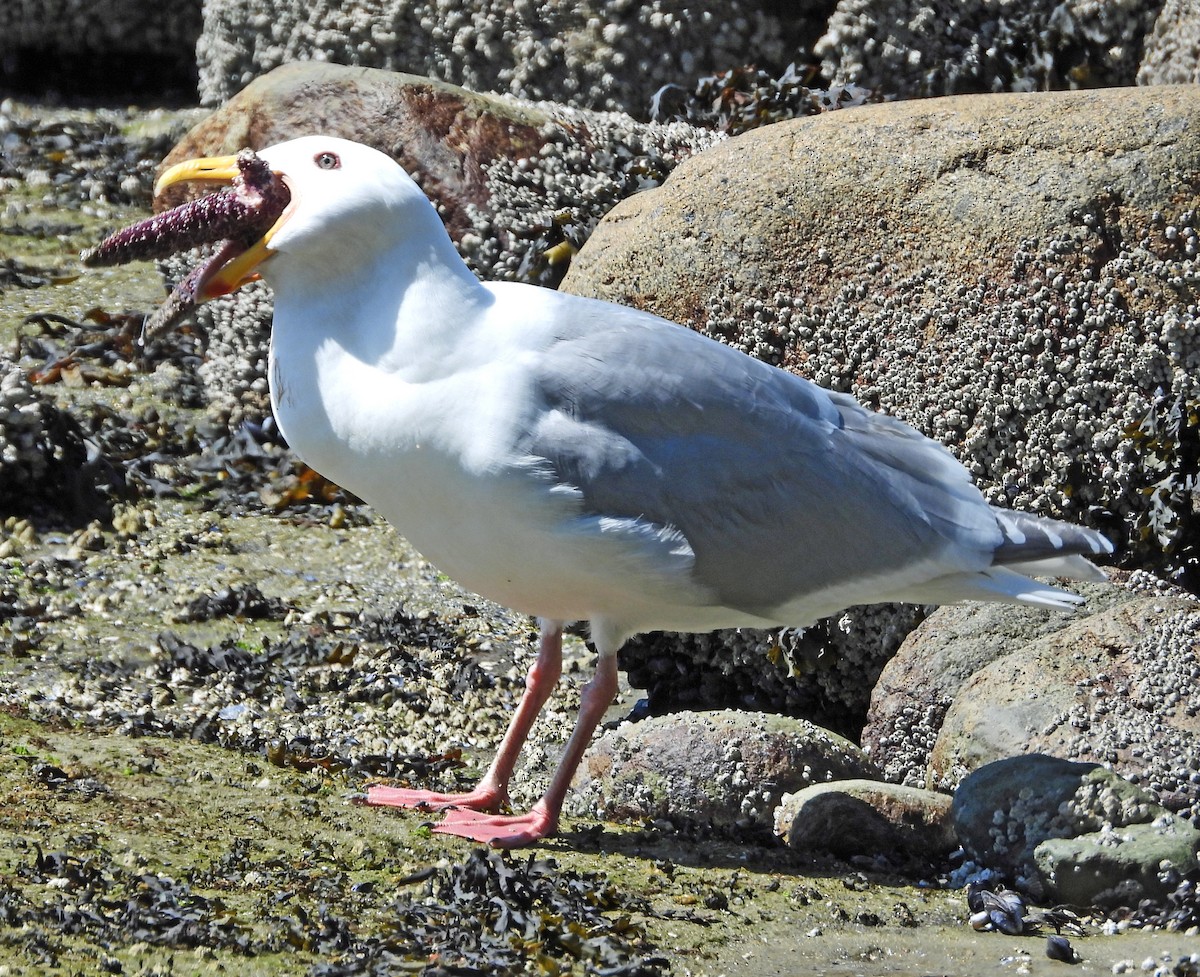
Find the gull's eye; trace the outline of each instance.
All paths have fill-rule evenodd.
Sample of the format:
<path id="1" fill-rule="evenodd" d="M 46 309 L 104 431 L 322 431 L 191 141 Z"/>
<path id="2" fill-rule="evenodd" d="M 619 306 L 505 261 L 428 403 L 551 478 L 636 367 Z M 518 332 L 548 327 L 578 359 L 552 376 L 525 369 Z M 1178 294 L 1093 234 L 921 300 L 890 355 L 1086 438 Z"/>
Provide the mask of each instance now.
<path id="1" fill-rule="evenodd" d="M 341 161 L 338 155 L 332 152 L 325 151 L 315 155 L 314 161 L 318 168 L 325 170 L 333 170 L 341 167 Z"/>

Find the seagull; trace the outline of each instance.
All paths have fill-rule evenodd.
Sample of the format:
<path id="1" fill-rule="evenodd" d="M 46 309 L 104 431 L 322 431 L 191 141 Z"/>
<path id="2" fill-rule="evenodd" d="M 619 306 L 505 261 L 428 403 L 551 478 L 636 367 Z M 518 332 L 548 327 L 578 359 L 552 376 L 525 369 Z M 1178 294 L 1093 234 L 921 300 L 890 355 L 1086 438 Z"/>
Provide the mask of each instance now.
<path id="1" fill-rule="evenodd" d="M 258 154 L 290 194 L 277 219 L 191 280 L 197 303 L 263 278 L 275 292 L 268 372 L 272 409 L 289 444 L 308 465 L 371 504 L 431 562 L 472 592 L 539 619 L 540 643 L 521 698 L 492 764 L 473 791 L 457 794 L 373 786 L 366 803 L 445 811 L 436 831 L 502 847 L 520 847 L 554 835 L 573 776 L 617 688 L 617 652 L 627 638 L 645 632 L 805 626 L 852 605 L 886 602 L 1004 601 L 1070 611 L 1082 599 L 1028 575 L 1105 579 L 1090 559 L 1113 553 L 1112 543 L 1094 530 L 991 506 L 948 450 L 906 424 L 651 313 L 523 283 L 481 283 L 463 263 L 430 201 L 393 158 L 340 137 L 308 136 L 272 146 Z M 598 658 L 560 763 L 543 797 L 524 814 L 506 815 L 514 766 L 532 725 L 560 677 L 563 625 L 586 620 Z M 238 156 L 184 161 L 163 173 L 156 190 L 191 179 L 236 183 Z"/>

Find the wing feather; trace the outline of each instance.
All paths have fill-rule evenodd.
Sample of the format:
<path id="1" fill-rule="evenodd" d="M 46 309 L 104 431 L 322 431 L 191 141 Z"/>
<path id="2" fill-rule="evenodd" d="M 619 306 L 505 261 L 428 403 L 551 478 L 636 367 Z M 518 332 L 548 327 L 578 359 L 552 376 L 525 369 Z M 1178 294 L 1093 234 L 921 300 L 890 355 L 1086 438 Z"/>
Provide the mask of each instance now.
<path id="1" fill-rule="evenodd" d="M 918 567 L 928 576 L 931 563 L 947 575 L 986 568 L 1002 536 L 991 511 L 963 468 L 943 448 L 897 420 L 862 409 L 850 396 L 832 393 L 679 326 L 635 312 L 623 314 L 603 305 L 604 322 L 593 320 L 598 311 L 581 299 L 579 319 L 538 357 L 536 373 L 543 408 L 523 448 L 547 461 L 558 478 L 579 488 L 587 514 L 644 520 L 682 532 L 695 554 L 693 574 L 728 606 L 759 614 L 842 583 L 880 577 L 903 585 L 905 567 Z"/>

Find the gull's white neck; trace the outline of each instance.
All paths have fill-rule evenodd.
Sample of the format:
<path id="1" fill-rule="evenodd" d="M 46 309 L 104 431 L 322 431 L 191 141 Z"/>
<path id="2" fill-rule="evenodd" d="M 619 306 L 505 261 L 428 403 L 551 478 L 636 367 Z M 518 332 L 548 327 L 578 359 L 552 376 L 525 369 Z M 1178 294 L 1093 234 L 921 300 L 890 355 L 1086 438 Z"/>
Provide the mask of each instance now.
<path id="1" fill-rule="evenodd" d="M 362 486 L 356 486 L 362 459 L 380 451 L 401 452 L 410 427 L 405 416 L 407 394 L 458 368 L 471 326 L 492 298 L 464 265 L 438 223 L 434 233 L 412 234 L 388 247 L 311 265 L 283 254 L 269 279 L 275 291 L 275 316 L 272 330 L 269 379 L 275 416 L 290 445 L 310 466 L 362 495 Z"/>

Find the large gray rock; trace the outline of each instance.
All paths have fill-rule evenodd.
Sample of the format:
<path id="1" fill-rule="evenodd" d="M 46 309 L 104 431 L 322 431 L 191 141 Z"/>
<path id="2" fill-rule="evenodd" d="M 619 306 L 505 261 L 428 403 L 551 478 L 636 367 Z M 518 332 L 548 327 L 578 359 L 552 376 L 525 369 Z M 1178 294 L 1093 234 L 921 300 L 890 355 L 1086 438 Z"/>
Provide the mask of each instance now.
<path id="1" fill-rule="evenodd" d="M 258 149 L 302 135 L 324 132 L 366 143 L 397 158 L 433 200 L 465 259 L 481 277 L 554 283 L 563 272 L 544 255 L 556 245 L 566 252 L 582 243 L 600 217 L 621 198 L 662 180 L 679 161 L 721 137 L 684 124 L 643 124 L 616 113 L 590 112 L 474 93 L 438 81 L 392 72 L 319 63 L 288 64 L 257 80 L 188 133 L 170 152 L 163 166 L 191 157 L 233 152 L 244 147 Z M 197 318 L 208 336 L 207 360 L 201 371 L 208 397 L 225 411 L 263 416 L 267 413 L 265 365 L 272 301 L 266 285 L 260 283 L 199 308 Z M 167 262 L 168 280 L 178 280 L 195 262 L 193 255 Z M 160 210 L 183 200 L 182 187 L 157 201 Z"/>
<path id="2" fill-rule="evenodd" d="M 897 654 L 885 665 L 874 687 L 860 741 L 890 781 L 916 786 L 930 786 L 929 760 L 951 705 L 977 672 L 1029 643 L 1046 638 L 1078 622 L 1078 617 L 1049 611 L 990 604 L 961 604 L 939 608 L 906 637 Z M 1088 600 L 1081 614 L 1095 614 L 1131 600 L 1132 593 L 1123 587 L 1104 584 L 1077 584 L 1074 589 Z"/>
<path id="3" fill-rule="evenodd" d="M 991 501 L 1088 522 L 1093 505 L 1107 508 L 1122 522 L 1104 524 L 1138 563 L 1179 562 L 1195 538 L 1186 417 L 1200 405 L 1200 330 L 1189 284 L 1196 276 L 1200 201 L 1200 88 L 1185 87 L 962 97 L 867 106 L 773 125 L 730 139 L 687 161 L 661 188 L 626 199 L 606 217 L 573 263 L 562 288 L 640 306 L 708 333 L 906 420 L 958 453 Z"/>
<path id="4" fill-rule="evenodd" d="M 602 221 L 574 262 L 561 288 L 651 310 L 902 418 L 954 451 L 994 503 L 1100 525 L 1138 563 L 1196 574 L 1197 518 L 1190 481 L 1197 466 L 1185 417 L 1200 404 L 1200 330 L 1188 283 L 1196 276 L 1200 199 L 1200 88 L 1167 89 L 963 97 L 869 106 L 769 126 L 723 142 L 683 163 L 662 187 L 625 199 Z M 762 700 L 833 725 L 852 734 L 862 723 L 871 687 L 897 645 L 888 637 L 921 620 L 910 610 L 889 619 L 877 608 L 809 629 L 799 643 L 745 632 L 709 638 L 649 636 L 623 650 L 621 665 L 652 689 L 651 708 L 704 704 L 697 685 L 713 664 L 725 671 L 752 645 L 779 663 L 758 665 Z M 781 672 L 802 685 L 784 697 L 774 691 Z M 718 692 L 752 693 L 724 677 Z M 838 632 L 859 632 L 869 640 L 839 643 Z M 936 698 L 915 708 L 945 711 L 946 701 Z"/>
<path id="5" fill-rule="evenodd" d="M 1028 0 L 1019 4 L 980 0 L 840 0 L 815 51 L 822 60 L 822 71 L 836 83 L 855 83 L 906 97 L 981 92 L 1025 92 L 1133 84 L 1145 36 L 1151 29 L 1161 0 L 1066 0 Z"/>
<path id="6" fill-rule="evenodd" d="M 1137 80 L 1140 85 L 1185 84 L 1200 84 L 1200 6 L 1193 0 L 1165 0 L 1150 35 L 1146 40 L 1142 63 L 1138 71 Z"/>
<path id="7" fill-rule="evenodd" d="M 753 826 L 770 829 L 774 810 L 784 795 L 815 783 L 873 776 L 874 767 L 854 744 L 808 722 L 774 715 L 721 711 L 702 713 L 684 712 L 622 725 L 595 741 L 582 763 L 570 803 L 577 813 L 598 813 L 607 819 L 664 818 L 677 823 L 723 828 Z"/>
<path id="8" fill-rule="evenodd" d="M 1141 572 L 1115 575 L 1120 583 L 1082 586 L 1089 603 L 1076 615 L 1064 616 L 999 605 L 968 605 L 938 609 L 912 634 L 879 677 L 862 737 L 863 746 L 890 779 L 921 786 L 952 790 L 968 773 L 999 759 L 1036 752 L 1105 765 L 1152 791 L 1165 806 L 1186 818 L 1200 818 L 1200 756 L 1194 745 L 1200 730 L 1200 649 L 1200 601 Z"/>
<path id="9" fill-rule="evenodd" d="M 1150 790 L 1166 806 L 1188 818 L 1200 818 L 1200 681 L 1200 601 L 1155 597 L 1138 597 L 1116 608 L 1077 620 L 1055 633 L 1018 646 L 975 672 L 956 694 L 930 756 L 929 783 L 950 788 L 966 774 L 992 761 L 1022 753 L 1042 752 L 1075 760 L 1100 762 Z"/>
<path id="10" fill-rule="evenodd" d="M 204 29 L 197 48 L 202 103 L 215 104 L 231 96 L 255 77 L 291 60 L 321 60 L 424 74 L 480 91 L 504 92 L 522 98 L 644 114 L 656 89 L 668 83 L 689 83 L 698 75 L 747 63 L 784 65 L 794 49 L 795 24 L 802 28 L 810 10 L 825 10 L 827 2 L 809 0 L 782 16 L 777 5 L 755 0 L 723 0 L 699 8 L 679 0 L 643 4 L 625 0 L 586 0 L 580 3 L 481 0 L 360 0 L 351 7 L 341 3 L 297 0 L 208 0 L 204 6 Z"/>

